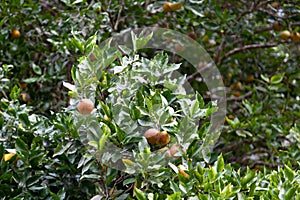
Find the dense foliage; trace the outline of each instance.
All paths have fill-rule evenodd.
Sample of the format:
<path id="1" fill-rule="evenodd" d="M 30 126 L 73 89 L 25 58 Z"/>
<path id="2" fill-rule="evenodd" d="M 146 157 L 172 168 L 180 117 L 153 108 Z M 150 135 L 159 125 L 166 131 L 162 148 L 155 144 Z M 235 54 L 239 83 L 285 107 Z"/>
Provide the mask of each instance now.
<path id="1" fill-rule="evenodd" d="M 186 1 L 169 3 L 152 1 L 116 1 L 56 0 L 52 1 L 16 0 L 9 1 L 3 0 L 0 5 L 0 91 L 0 158 L 0 199 L 90 199 L 94 197 L 103 199 L 300 199 L 300 174 L 299 170 L 300 150 L 300 106 L 299 29 L 300 11 L 299 1 Z M 203 46 L 218 67 L 227 90 L 227 118 L 220 137 L 209 155 L 203 145 L 209 125 L 209 116 L 217 110 L 200 75 L 186 60 L 170 52 L 148 51 L 121 51 L 105 46 L 96 48 L 102 41 L 125 30 L 148 26 L 173 29 L 189 36 Z M 143 136 L 144 131 L 150 127 L 168 131 L 171 139 L 168 148 L 174 143 L 182 146 L 175 158 L 165 159 L 164 147 L 149 144 Z M 176 70 L 187 75 L 188 81 L 197 92 L 193 101 L 173 89 L 181 85 L 180 80 L 159 81 L 156 71 L 166 74 Z M 91 99 L 96 109 L 89 115 L 82 115 L 76 110 L 77 103 L 83 98 Z M 121 158 L 116 151 L 106 155 L 110 143 L 120 148 L 133 152 L 131 157 Z M 135 85 L 137 75 L 142 78 L 145 73 L 150 81 L 140 85 Z M 109 165 L 117 160 L 121 164 L 119 169 Z M 137 38 L 145 44 L 150 38 Z M 196 119 L 201 119 L 199 127 Z"/>

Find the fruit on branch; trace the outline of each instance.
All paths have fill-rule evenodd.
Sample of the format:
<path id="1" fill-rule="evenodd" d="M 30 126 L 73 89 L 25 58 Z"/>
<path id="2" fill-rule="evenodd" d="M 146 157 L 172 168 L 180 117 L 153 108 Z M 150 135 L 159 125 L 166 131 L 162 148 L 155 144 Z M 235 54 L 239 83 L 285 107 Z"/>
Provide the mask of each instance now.
<path id="1" fill-rule="evenodd" d="M 170 141 L 170 135 L 165 131 L 163 131 L 158 134 L 158 139 L 156 144 L 162 146 L 167 145 Z"/>
<path id="2" fill-rule="evenodd" d="M 286 30 L 285 30 L 281 32 L 279 36 L 280 38 L 286 41 L 291 37 L 291 35 L 290 31 Z"/>
<path id="3" fill-rule="evenodd" d="M 275 8 L 278 8 L 279 7 L 279 3 L 276 1 L 274 2 L 272 2 L 272 6 Z"/>
<path id="4" fill-rule="evenodd" d="M 15 29 L 14 28 L 11 32 L 11 38 L 14 39 L 20 38 L 21 34 L 19 30 Z"/>
<path id="5" fill-rule="evenodd" d="M 93 111 L 94 107 L 94 106 L 93 102 L 89 99 L 83 99 L 78 103 L 77 108 L 80 113 L 85 115 L 89 114 Z"/>
<path id="6" fill-rule="evenodd" d="M 298 42 L 300 39 L 300 33 L 296 32 L 294 32 L 293 34 L 292 32 L 291 39 L 293 42 Z"/>
<path id="7" fill-rule="evenodd" d="M 180 165 L 178 166 L 179 170 L 179 174 L 183 175 L 186 179 L 189 179 L 189 175 L 185 172 L 185 169 L 183 165 Z"/>
<path id="8" fill-rule="evenodd" d="M 282 25 L 277 21 L 276 20 L 273 24 L 273 30 L 278 31 L 282 30 L 283 29 L 283 25 Z"/>
<path id="9" fill-rule="evenodd" d="M 171 3 L 169 2 L 165 2 L 165 3 L 162 8 L 164 8 L 162 9 L 166 12 L 171 12 L 172 11 L 171 8 Z"/>
<path id="10" fill-rule="evenodd" d="M 180 151 L 180 149 L 185 153 L 186 153 L 185 149 L 182 149 L 184 148 L 180 145 L 174 144 L 167 150 L 166 155 L 166 157 L 173 157 L 177 158 L 181 156 L 175 156 L 176 153 Z"/>
<path id="11" fill-rule="evenodd" d="M 158 139 L 158 135 L 160 132 L 160 131 L 154 128 L 150 128 L 152 129 L 148 129 L 145 133 L 144 135 L 147 140 L 149 144 L 156 144 Z"/>
<path id="12" fill-rule="evenodd" d="M 169 143 L 170 141 L 170 135 L 165 131 L 160 132 L 160 131 L 154 128 L 151 128 L 146 131 L 144 135 L 147 140 L 149 144 L 156 144 L 160 146 L 163 146 Z"/>
<path id="13" fill-rule="evenodd" d="M 165 3 L 162 7 L 165 12 L 169 12 L 179 10 L 181 9 L 182 5 L 181 3 L 176 3 L 172 4 L 169 2 L 165 2 Z"/>
<path id="14" fill-rule="evenodd" d="M 182 8 L 182 4 L 180 3 L 174 3 L 176 4 L 171 4 L 170 6 L 172 11 L 180 10 Z"/>

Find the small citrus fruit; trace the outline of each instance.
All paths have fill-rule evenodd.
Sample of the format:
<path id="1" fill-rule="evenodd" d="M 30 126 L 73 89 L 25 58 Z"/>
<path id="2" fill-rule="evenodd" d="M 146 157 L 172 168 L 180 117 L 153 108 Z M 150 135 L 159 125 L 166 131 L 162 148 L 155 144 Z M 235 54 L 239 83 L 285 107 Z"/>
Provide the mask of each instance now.
<path id="1" fill-rule="evenodd" d="M 11 38 L 14 39 L 20 38 L 21 34 L 19 30 L 15 29 L 14 28 L 11 32 Z"/>
<path id="2" fill-rule="evenodd" d="M 167 145 L 170 141 L 170 135 L 165 131 L 161 132 L 158 134 L 158 139 L 156 143 L 158 145 L 162 146 Z"/>
<path id="3" fill-rule="evenodd" d="M 77 108 L 80 113 L 85 115 L 89 114 L 93 111 L 94 107 L 94 106 L 93 102 L 89 99 L 83 99 L 78 103 Z"/>
<path id="4" fill-rule="evenodd" d="M 147 140 L 149 144 L 156 144 L 158 139 L 158 135 L 160 132 L 160 131 L 154 128 L 151 128 L 147 130 L 144 135 Z"/>
<path id="5" fill-rule="evenodd" d="M 172 11 L 171 7 L 171 3 L 169 2 L 165 2 L 165 3 L 162 8 L 164 8 L 162 9 L 166 12 L 171 12 Z"/>
<path id="6" fill-rule="evenodd" d="M 281 32 L 279 36 L 280 38 L 286 41 L 291 37 L 291 35 L 290 31 L 286 30 L 285 30 Z"/>

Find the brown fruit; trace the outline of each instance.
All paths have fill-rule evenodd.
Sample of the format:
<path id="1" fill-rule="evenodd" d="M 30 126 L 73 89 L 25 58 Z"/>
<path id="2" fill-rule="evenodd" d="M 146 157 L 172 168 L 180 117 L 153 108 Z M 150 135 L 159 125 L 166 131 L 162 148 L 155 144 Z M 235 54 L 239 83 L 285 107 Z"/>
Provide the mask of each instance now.
<path id="1" fill-rule="evenodd" d="M 182 169 L 180 169 L 179 172 L 179 174 L 181 174 L 187 179 L 189 179 L 189 175 Z"/>
<path id="2" fill-rule="evenodd" d="M 158 135 L 158 139 L 156 143 L 156 144 L 162 146 L 167 145 L 170 141 L 170 135 L 165 131 L 161 132 L 160 131 Z"/>
<path id="3" fill-rule="evenodd" d="M 19 30 L 15 29 L 13 29 L 11 33 L 11 38 L 14 39 L 20 38 L 21 34 Z"/>
<path id="4" fill-rule="evenodd" d="M 197 38 L 197 36 L 195 32 L 192 32 L 188 33 L 188 36 L 194 40 L 198 39 Z"/>
<path id="5" fill-rule="evenodd" d="M 293 42 L 298 42 L 300 39 L 300 33 L 296 32 L 294 32 L 293 34 L 292 32 L 291 38 Z"/>
<path id="6" fill-rule="evenodd" d="M 179 52 L 181 52 L 185 50 L 185 46 L 181 45 L 180 43 L 176 43 L 174 46 L 176 51 Z"/>
<path id="7" fill-rule="evenodd" d="M 182 8 L 182 4 L 180 3 L 174 3 L 176 4 L 171 4 L 170 7 L 172 11 L 180 10 Z"/>
<path id="8" fill-rule="evenodd" d="M 154 128 L 150 128 L 152 129 L 148 129 L 145 133 L 144 135 L 147 140 L 149 144 L 156 144 L 158 140 L 158 135 L 160 132 L 160 131 Z"/>
<path id="9" fill-rule="evenodd" d="M 80 113 L 85 115 L 89 114 L 93 111 L 94 107 L 94 106 L 93 102 L 89 99 L 83 99 L 78 103 L 77 108 Z"/>
<path id="10" fill-rule="evenodd" d="M 162 8 L 164 8 L 162 9 L 166 12 L 171 12 L 172 11 L 171 7 L 171 3 L 169 2 L 165 2 L 165 3 Z"/>
<path id="11" fill-rule="evenodd" d="M 180 156 L 174 156 L 176 153 L 180 151 L 180 148 L 185 154 L 186 152 L 184 148 L 183 150 L 183 147 L 181 145 L 173 144 L 166 153 L 166 157 L 174 157 L 178 158 Z"/>
<path id="12" fill-rule="evenodd" d="M 278 31 L 282 30 L 283 29 L 283 25 L 282 25 L 277 21 L 276 20 L 273 24 L 273 30 Z"/>
<path id="13" fill-rule="evenodd" d="M 254 76 L 253 75 L 249 75 L 246 79 L 246 82 L 252 82 L 254 80 Z"/>
<path id="14" fill-rule="evenodd" d="M 233 91 L 233 95 L 237 97 L 241 96 L 241 93 L 238 91 Z"/>
<path id="15" fill-rule="evenodd" d="M 281 32 L 279 36 L 280 38 L 286 41 L 291 37 L 291 35 L 290 31 L 286 30 L 285 30 Z"/>

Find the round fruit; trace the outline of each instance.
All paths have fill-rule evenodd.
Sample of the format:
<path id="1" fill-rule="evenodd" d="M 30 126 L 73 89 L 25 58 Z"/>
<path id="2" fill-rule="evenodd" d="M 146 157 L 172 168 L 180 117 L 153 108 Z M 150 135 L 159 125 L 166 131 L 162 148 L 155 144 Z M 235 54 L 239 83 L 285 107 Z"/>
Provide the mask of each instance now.
<path id="1" fill-rule="evenodd" d="M 273 28 L 275 31 L 279 31 L 282 30 L 283 26 L 277 21 L 276 20 L 273 24 Z"/>
<path id="2" fill-rule="evenodd" d="M 198 39 L 197 38 L 197 36 L 195 32 L 192 32 L 188 33 L 188 36 L 194 40 Z"/>
<path id="3" fill-rule="evenodd" d="M 11 37 L 14 39 L 20 38 L 21 34 L 19 30 L 15 29 L 13 29 L 11 33 Z"/>
<path id="4" fill-rule="evenodd" d="M 246 78 L 246 82 L 252 82 L 254 79 L 254 75 L 250 75 Z"/>
<path id="5" fill-rule="evenodd" d="M 89 99 L 83 99 L 78 103 L 77 108 L 80 113 L 85 115 L 89 114 L 93 111 L 94 107 L 94 106 L 93 102 Z"/>
<path id="6" fill-rule="evenodd" d="M 281 32 L 279 36 L 280 38 L 286 41 L 291 37 L 291 35 L 290 31 L 286 30 L 285 30 Z"/>
<path id="7" fill-rule="evenodd" d="M 241 96 L 241 93 L 238 91 L 233 91 L 233 95 L 237 97 Z"/>
<path id="8" fill-rule="evenodd" d="M 156 143 L 158 145 L 162 146 L 167 145 L 170 141 L 170 135 L 165 131 L 161 132 L 158 134 L 158 139 Z"/>
<path id="9" fill-rule="evenodd" d="M 274 8 L 278 8 L 279 7 L 279 3 L 277 2 L 273 2 L 272 5 Z"/>
<path id="10" fill-rule="evenodd" d="M 165 2 L 165 3 L 162 8 L 164 8 L 162 9 L 166 12 L 168 12 L 172 11 L 171 7 L 171 3 L 169 2 Z"/>
<path id="11" fill-rule="evenodd" d="M 237 82 L 235 86 L 236 86 L 237 89 L 241 89 L 242 88 L 242 84 L 239 80 L 239 82 Z"/>
<path id="12" fill-rule="evenodd" d="M 173 144 L 166 153 L 166 157 L 171 157 L 173 156 L 177 158 L 180 156 L 174 156 L 180 149 L 185 153 L 187 152 L 184 150 L 182 146 L 175 144 Z"/>
<path id="13" fill-rule="evenodd" d="M 158 140 L 158 134 L 160 134 L 160 131 L 154 128 L 150 128 L 152 129 L 148 129 L 145 133 L 144 135 L 147 140 L 149 144 L 156 144 Z"/>
<path id="14" fill-rule="evenodd" d="M 294 32 L 293 34 L 292 32 L 291 38 L 293 42 L 298 42 L 300 39 L 300 33 L 296 32 Z"/>

